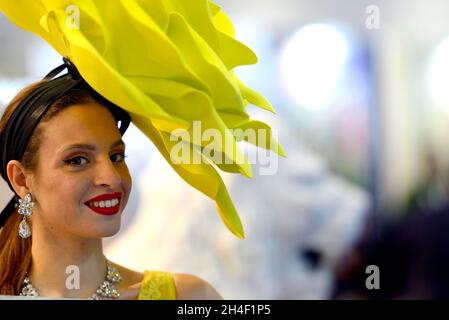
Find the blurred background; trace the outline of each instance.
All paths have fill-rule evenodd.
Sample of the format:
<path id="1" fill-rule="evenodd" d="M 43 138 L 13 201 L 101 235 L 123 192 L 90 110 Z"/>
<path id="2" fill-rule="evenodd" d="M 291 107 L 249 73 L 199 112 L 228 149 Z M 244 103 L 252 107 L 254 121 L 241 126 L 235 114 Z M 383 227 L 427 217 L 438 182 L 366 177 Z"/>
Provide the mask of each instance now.
<path id="1" fill-rule="evenodd" d="M 122 231 L 114 237 L 104 240 L 108 258 L 136 270 L 157 269 L 198 275 L 211 282 L 226 299 L 449 298 L 449 280 L 445 274 L 449 266 L 449 250 L 445 250 L 447 218 L 449 152 L 446 143 L 449 132 L 449 31 L 449 2 L 442 0 L 397 0 L 393 1 L 335 0 L 248 0 L 242 1 L 216 0 L 234 21 L 238 39 L 250 46 L 259 57 L 258 65 L 238 68 L 235 72 L 248 84 L 265 95 L 276 108 L 277 116 L 250 108 L 253 118 L 264 120 L 275 128 L 288 158 L 279 158 L 273 175 L 255 175 L 253 180 L 222 174 L 242 220 L 246 234 L 246 240 L 238 240 L 222 224 L 212 201 L 185 183 L 169 166 L 151 143 L 133 125 L 123 137 L 127 144 L 128 163 L 133 179 L 133 190 L 124 214 Z M 39 79 L 61 62 L 61 57 L 37 37 L 17 28 L 0 13 L 0 111 L 24 85 Z M 377 265 L 380 271 L 380 289 L 367 289 L 368 265 Z M 5 205 L 12 194 L 3 181 L 0 186 L 0 204 Z"/>

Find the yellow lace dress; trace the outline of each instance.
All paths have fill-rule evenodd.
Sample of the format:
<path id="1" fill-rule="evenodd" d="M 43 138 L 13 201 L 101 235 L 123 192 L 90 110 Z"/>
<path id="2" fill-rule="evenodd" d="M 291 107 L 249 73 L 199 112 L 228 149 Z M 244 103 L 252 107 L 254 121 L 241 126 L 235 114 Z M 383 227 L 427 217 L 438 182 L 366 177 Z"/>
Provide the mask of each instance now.
<path id="1" fill-rule="evenodd" d="M 176 300 L 176 288 L 173 274 L 169 272 L 159 271 L 155 271 L 145 270 L 139 294 L 137 300 Z"/>

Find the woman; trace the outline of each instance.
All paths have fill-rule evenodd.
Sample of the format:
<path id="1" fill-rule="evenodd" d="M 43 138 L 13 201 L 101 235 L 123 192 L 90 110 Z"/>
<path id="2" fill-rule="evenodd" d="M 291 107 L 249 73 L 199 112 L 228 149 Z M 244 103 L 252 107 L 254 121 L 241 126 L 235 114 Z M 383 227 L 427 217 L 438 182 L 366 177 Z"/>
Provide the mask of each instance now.
<path id="1" fill-rule="evenodd" d="M 103 253 L 102 238 L 116 234 L 120 230 L 121 215 L 127 203 L 132 186 L 132 181 L 125 160 L 125 145 L 121 138 L 131 121 L 127 112 L 103 98 L 86 83 L 69 60 L 65 59 L 65 64 L 52 71 L 44 80 L 25 88 L 7 107 L 0 122 L 1 169 L 3 178 L 20 199 L 18 209 L 12 200 L 0 215 L 0 221 L 5 223 L 0 234 L 0 294 L 89 299 L 221 299 L 215 289 L 204 280 L 193 275 L 146 271 L 142 273 L 128 269 L 107 260 Z M 67 74 L 54 78 L 64 68 L 70 70 Z"/>
<path id="2" fill-rule="evenodd" d="M 242 140 L 285 156 L 267 124 L 251 118 L 246 109 L 249 103 L 274 113 L 274 108 L 263 96 L 243 83 L 234 72 L 235 67 L 257 63 L 257 57 L 249 48 L 235 38 L 235 29 L 229 17 L 213 1 L 143 0 L 111 1 L 80 0 L 12 1 L 0 0 L 0 11 L 16 25 L 41 37 L 62 56 L 69 57 L 76 67 L 66 60 L 69 75 L 39 83 L 23 92 L 8 108 L 2 121 L 1 164 L 2 175 L 20 199 L 18 211 L 14 209 L 15 201 L 8 203 L 6 213 L 19 212 L 7 220 L 8 215 L 0 214 L 0 222 L 8 220 L 0 237 L 0 258 L 7 262 L 0 265 L 0 293 L 17 294 L 23 289 L 25 294 L 86 297 L 93 293 L 105 275 L 106 270 L 111 271 L 98 291 L 107 297 L 117 296 L 117 288 L 121 298 L 173 298 L 175 290 L 177 299 L 204 298 L 221 298 L 207 282 L 192 276 L 150 272 L 143 275 L 112 264 L 108 267 L 101 250 L 101 238 L 116 233 L 120 225 L 120 215 L 128 199 L 131 183 L 123 158 L 124 147 L 119 138 L 124 134 L 131 117 L 134 125 L 148 137 L 171 166 L 185 181 L 214 201 L 221 218 L 227 228 L 240 239 L 244 238 L 243 225 L 226 187 L 217 169 L 230 173 L 252 177 L 252 165 L 237 145 Z M 66 268 L 74 265 L 80 269 L 80 291 L 67 291 L 63 284 Z M 71 144 L 88 144 L 75 152 L 64 151 Z M 27 237 L 30 229 L 27 223 L 31 223 L 32 241 L 18 239 L 17 232 Z M 56 76 L 63 68 L 57 68 L 48 78 Z M 181 149 L 182 156 L 172 151 Z M 46 105 L 53 110 L 46 114 Z M 118 131 L 113 120 L 120 124 Z M 121 274 L 123 280 L 117 275 L 114 268 Z M 22 110 L 14 115 L 15 108 Z M 105 100 L 113 101 L 120 108 Z M 113 118 L 105 110 L 106 106 Z"/>

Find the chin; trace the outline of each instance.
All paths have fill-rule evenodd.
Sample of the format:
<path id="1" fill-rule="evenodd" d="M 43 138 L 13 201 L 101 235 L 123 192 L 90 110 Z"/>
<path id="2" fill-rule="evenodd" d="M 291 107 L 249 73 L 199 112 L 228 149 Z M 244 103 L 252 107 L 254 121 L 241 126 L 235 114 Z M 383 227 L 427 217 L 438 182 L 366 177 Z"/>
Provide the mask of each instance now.
<path id="1" fill-rule="evenodd" d="M 115 226 L 112 228 L 110 227 L 103 230 L 102 229 L 101 236 L 102 237 L 111 237 L 117 234 L 120 230 L 120 225 L 116 226 Z"/>
<path id="2" fill-rule="evenodd" d="M 115 235 L 120 231 L 121 225 L 120 221 L 116 223 L 109 223 L 105 224 L 97 225 L 95 229 L 92 233 L 94 233 L 96 237 L 100 238 L 111 237 Z"/>

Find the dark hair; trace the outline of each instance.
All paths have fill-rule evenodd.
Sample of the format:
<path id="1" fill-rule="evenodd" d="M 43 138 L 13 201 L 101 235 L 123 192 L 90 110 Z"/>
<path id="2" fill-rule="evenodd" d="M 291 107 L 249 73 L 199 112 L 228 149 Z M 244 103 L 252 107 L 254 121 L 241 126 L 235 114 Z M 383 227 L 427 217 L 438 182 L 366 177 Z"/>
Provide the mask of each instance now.
<path id="1" fill-rule="evenodd" d="M 23 239 L 17 235 L 19 224 L 22 217 L 18 214 L 14 214 L 8 218 L 0 233 L 0 294 L 5 295 L 16 295 L 20 292 L 25 273 L 29 270 L 31 263 L 31 238 Z M 36 171 L 38 164 L 38 159 L 37 154 L 42 143 L 44 127 L 41 125 L 50 120 L 63 110 L 72 105 L 91 102 L 95 102 L 106 106 L 106 100 L 100 96 L 81 88 L 82 89 L 72 89 L 56 100 L 48 109 L 33 132 L 22 157 L 20 160 L 25 169 L 30 172 Z M 0 135 L 4 132 L 6 125 L 14 111 L 20 104 L 25 99 L 33 92 L 51 80 L 41 80 L 25 88 L 19 92 L 6 108 L 0 120 Z"/>

